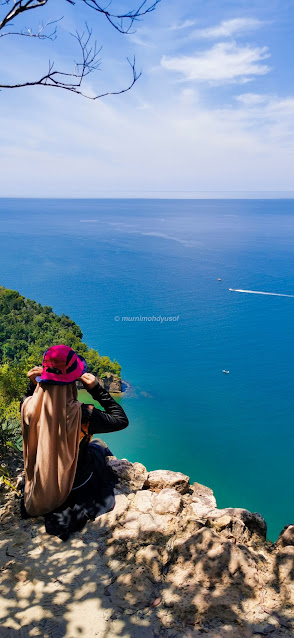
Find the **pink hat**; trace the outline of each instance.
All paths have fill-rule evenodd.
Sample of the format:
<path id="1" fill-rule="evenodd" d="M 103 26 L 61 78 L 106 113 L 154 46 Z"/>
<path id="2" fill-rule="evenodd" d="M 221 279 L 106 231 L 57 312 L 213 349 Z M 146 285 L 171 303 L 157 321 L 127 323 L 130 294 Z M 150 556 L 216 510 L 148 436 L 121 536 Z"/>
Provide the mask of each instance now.
<path id="1" fill-rule="evenodd" d="M 42 382 L 47 383 L 66 384 L 71 383 L 78 379 L 83 373 L 87 371 L 87 364 L 83 357 L 78 356 L 69 346 L 61 345 L 51 346 L 44 354 L 43 359 L 43 370 L 42 375 L 35 378 L 38 383 Z"/>

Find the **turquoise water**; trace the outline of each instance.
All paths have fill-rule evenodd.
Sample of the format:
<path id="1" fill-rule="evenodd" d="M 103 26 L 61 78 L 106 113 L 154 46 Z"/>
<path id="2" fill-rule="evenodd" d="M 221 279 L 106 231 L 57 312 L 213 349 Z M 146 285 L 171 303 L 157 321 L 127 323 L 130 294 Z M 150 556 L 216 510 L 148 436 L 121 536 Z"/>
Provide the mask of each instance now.
<path id="1" fill-rule="evenodd" d="M 167 468 L 185 472 L 194 480 L 213 487 L 219 507 L 237 506 L 260 512 L 268 522 L 270 539 L 275 539 L 284 524 L 293 523 L 293 322 L 294 302 L 292 298 L 233 293 L 228 288 L 234 288 L 294 294 L 294 200 L 0 200 L 1 284 L 69 315 L 81 326 L 86 343 L 122 363 L 123 376 L 133 387 L 121 400 L 131 422 L 127 431 L 106 436 L 107 442 L 116 455 L 143 462 L 148 469 Z M 175 316 L 175 321 L 123 321 L 122 316 Z M 222 369 L 229 369 L 230 375 L 222 374 Z"/>

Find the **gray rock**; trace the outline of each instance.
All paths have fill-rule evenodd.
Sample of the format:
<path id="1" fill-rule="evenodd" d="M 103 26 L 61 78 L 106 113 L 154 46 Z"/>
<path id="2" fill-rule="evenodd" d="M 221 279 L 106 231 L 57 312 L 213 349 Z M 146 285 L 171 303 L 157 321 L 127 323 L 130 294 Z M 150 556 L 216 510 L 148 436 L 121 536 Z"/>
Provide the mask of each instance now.
<path id="1" fill-rule="evenodd" d="M 146 513 L 139 513 L 131 509 L 126 516 L 123 525 L 114 530 L 113 534 L 113 538 L 120 541 L 126 541 L 150 538 L 150 541 L 154 535 L 157 537 L 159 533 L 166 533 L 164 534 L 172 533 L 173 530 L 169 531 L 168 522 L 164 519 L 167 518 L 156 514 Z"/>
<path id="2" fill-rule="evenodd" d="M 146 480 L 148 473 L 145 467 L 140 463 L 132 463 L 125 459 L 117 459 L 114 457 L 107 457 L 107 463 L 112 469 L 118 477 L 118 482 L 116 486 L 116 493 L 121 493 L 128 494 L 141 490 Z"/>
<path id="3" fill-rule="evenodd" d="M 252 513 L 245 509 L 241 508 L 227 508 L 223 509 L 217 509 L 207 514 L 207 521 L 210 527 L 214 528 L 217 532 L 225 531 L 234 536 L 238 540 L 245 540 L 263 541 L 266 539 L 267 527 L 266 523 L 260 514 L 256 513 Z"/>
<path id="4" fill-rule="evenodd" d="M 154 511 L 158 514 L 162 515 L 167 514 L 177 514 L 181 507 L 182 503 L 182 499 L 179 493 L 175 489 L 165 488 L 154 496 Z"/>
<path id="5" fill-rule="evenodd" d="M 198 483 L 194 482 L 192 486 L 193 492 L 192 501 L 197 503 L 201 502 L 204 505 L 211 509 L 215 509 L 217 506 L 216 500 L 213 491 L 208 487 Z"/>
<path id="6" fill-rule="evenodd" d="M 100 384 L 106 391 L 116 394 L 117 393 L 122 393 L 122 383 L 121 379 L 114 374 L 107 372 L 103 378 L 101 378 L 97 377 Z"/>
<path id="7" fill-rule="evenodd" d="M 252 627 L 253 635 L 257 634 L 266 636 L 270 634 L 276 630 L 276 628 L 274 625 L 270 624 L 264 624 L 262 625 L 255 625 Z"/>
<path id="8" fill-rule="evenodd" d="M 175 472 L 167 470 L 156 470 L 149 473 L 144 485 L 145 488 L 153 490 L 161 490 L 165 488 L 172 488 L 181 494 L 186 493 L 189 489 L 189 477 L 179 472 Z"/>
<path id="9" fill-rule="evenodd" d="M 132 501 L 132 507 L 142 513 L 149 513 L 153 511 L 155 494 L 148 490 L 141 490 L 136 492 L 135 496 Z"/>
<path id="10" fill-rule="evenodd" d="M 293 546 L 294 544 L 294 525 L 288 525 L 283 528 L 283 529 L 279 536 L 276 544 L 279 547 Z"/>
<path id="11" fill-rule="evenodd" d="M 212 514 L 215 510 L 208 506 L 200 500 L 198 500 L 190 503 L 188 507 L 187 507 L 185 511 L 186 517 L 189 520 L 205 520 L 207 517 L 212 515 Z"/>

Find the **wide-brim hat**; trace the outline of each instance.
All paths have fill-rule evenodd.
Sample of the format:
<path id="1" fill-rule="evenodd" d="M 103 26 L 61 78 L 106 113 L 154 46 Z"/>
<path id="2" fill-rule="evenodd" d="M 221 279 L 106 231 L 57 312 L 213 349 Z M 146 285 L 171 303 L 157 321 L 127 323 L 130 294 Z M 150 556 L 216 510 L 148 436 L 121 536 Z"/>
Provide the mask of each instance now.
<path id="1" fill-rule="evenodd" d="M 43 359 L 43 371 L 41 376 L 36 377 L 36 382 L 41 383 L 68 384 L 77 380 L 81 375 L 87 371 L 87 364 L 84 358 L 80 356 L 68 346 L 62 345 L 51 346 L 44 354 Z"/>

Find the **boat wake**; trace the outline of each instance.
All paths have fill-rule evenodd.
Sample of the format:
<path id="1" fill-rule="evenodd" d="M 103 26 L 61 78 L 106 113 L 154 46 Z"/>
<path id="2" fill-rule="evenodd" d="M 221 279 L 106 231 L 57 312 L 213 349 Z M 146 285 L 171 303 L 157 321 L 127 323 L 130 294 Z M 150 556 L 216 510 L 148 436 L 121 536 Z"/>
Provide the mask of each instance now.
<path id="1" fill-rule="evenodd" d="M 247 290 L 239 289 L 235 289 L 229 288 L 229 291 L 233 291 L 234 292 L 252 294 L 267 295 L 272 296 L 287 297 L 294 298 L 294 295 L 285 294 L 279 293 L 266 292 L 260 291 Z"/>

